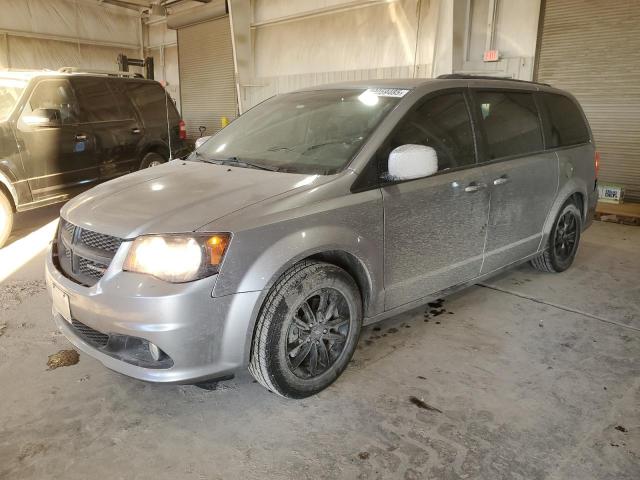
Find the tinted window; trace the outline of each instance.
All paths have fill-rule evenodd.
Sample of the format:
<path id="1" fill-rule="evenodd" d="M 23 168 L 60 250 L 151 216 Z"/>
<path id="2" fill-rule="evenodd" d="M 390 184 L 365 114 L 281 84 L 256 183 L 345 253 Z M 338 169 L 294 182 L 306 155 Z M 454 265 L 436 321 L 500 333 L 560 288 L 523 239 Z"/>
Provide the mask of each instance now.
<path id="1" fill-rule="evenodd" d="M 475 163 L 475 153 L 473 137 L 469 113 L 463 93 L 453 93 L 451 94 L 444 94 L 428 100 L 423 103 L 405 117 L 393 133 L 388 148 L 384 155 L 388 160 L 388 153 L 396 147 L 407 144 L 416 144 L 428 146 L 435 149 L 438 159 L 438 169 L 443 170 Z"/>
<path id="2" fill-rule="evenodd" d="M 77 100 L 69 83 L 65 80 L 46 80 L 40 82 L 35 88 L 23 110 L 23 116 L 31 114 L 35 109 L 53 109 L 59 111 L 61 120 L 63 124 L 68 124 L 77 123 L 79 118 L 79 109 Z"/>
<path id="3" fill-rule="evenodd" d="M 476 92 L 476 97 L 487 144 L 487 156 L 489 160 L 512 155 L 517 155 L 543 150 L 541 131 L 538 114 L 533 95 L 528 93 L 502 92 L 481 92 Z"/>
<path id="4" fill-rule="evenodd" d="M 540 94 L 541 102 L 546 112 L 545 139 L 548 148 L 553 148 L 584 143 L 589 141 L 589 132 L 582 115 L 575 103 L 567 97 L 561 95 L 544 93 Z"/>
<path id="5" fill-rule="evenodd" d="M 136 115 L 133 106 L 126 93 L 124 82 L 120 79 L 109 79 L 108 82 L 112 92 L 119 112 L 118 119 L 124 120 L 127 119 L 135 119 Z"/>
<path id="6" fill-rule="evenodd" d="M 76 90 L 80 103 L 84 120 L 89 122 L 112 121 L 122 119 L 122 116 L 117 104 L 117 100 L 107 85 L 106 79 L 102 78 L 75 78 L 74 82 Z"/>
<path id="7" fill-rule="evenodd" d="M 157 83 L 135 82 L 126 82 L 126 88 L 131 99 L 143 118 L 145 125 L 149 126 L 160 125 L 165 126 L 167 121 L 167 110 L 169 115 L 169 119 L 174 122 L 180 119 L 179 118 L 173 104 L 172 100 L 168 98 L 163 87 Z"/>

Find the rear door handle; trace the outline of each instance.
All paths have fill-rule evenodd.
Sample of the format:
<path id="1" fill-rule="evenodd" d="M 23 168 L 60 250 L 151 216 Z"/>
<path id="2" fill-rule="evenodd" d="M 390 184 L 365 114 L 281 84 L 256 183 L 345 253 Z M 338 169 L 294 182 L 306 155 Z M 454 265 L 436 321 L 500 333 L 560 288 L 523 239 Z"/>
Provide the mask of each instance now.
<path id="1" fill-rule="evenodd" d="M 497 185 L 496 186 L 505 184 L 509 182 L 509 180 L 507 176 L 505 175 L 493 180 L 493 185 Z"/>
<path id="2" fill-rule="evenodd" d="M 465 187 L 464 191 L 468 193 L 476 192 L 482 189 L 486 188 L 486 184 L 473 182 L 466 187 Z"/>
<path id="3" fill-rule="evenodd" d="M 134 128 L 131 131 L 132 134 L 139 134 L 141 132 L 140 128 L 136 128 L 138 127 Z"/>
<path id="4" fill-rule="evenodd" d="M 75 140 L 81 142 L 86 141 L 87 139 L 87 135 L 83 134 L 78 134 L 75 136 Z"/>

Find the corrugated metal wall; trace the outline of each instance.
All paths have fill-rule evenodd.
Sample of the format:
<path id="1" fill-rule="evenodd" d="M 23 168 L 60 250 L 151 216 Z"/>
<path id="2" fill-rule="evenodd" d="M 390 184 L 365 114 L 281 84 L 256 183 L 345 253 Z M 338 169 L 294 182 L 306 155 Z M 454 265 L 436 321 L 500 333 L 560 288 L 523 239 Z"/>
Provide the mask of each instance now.
<path id="1" fill-rule="evenodd" d="M 231 121 L 237 114 L 237 101 L 233 57 L 229 20 L 226 16 L 221 18 L 178 29 L 179 66 L 182 115 L 186 123 L 188 136 L 193 139 L 199 136 L 198 126 L 205 126 L 208 136 L 220 130 L 221 117 L 225 116 Z"/>
<path id="2" fill-rule="evenodd" d="M 545 0 L 537 76 L 537 80 L 571 91 L 581 103 L 589 119 L 598 149 L 602 155 L 600 181 L 626 185 L 626 199 L 640 201 L 640 0 Z"/>

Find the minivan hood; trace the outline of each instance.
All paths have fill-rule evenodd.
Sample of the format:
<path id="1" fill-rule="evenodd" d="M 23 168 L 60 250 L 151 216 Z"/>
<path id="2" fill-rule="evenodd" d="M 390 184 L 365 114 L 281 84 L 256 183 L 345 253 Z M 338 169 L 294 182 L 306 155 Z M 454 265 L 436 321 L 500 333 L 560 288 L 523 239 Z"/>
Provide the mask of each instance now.
<path id="1" fill-rule="evenodd" d="M 273 172 L 255 169 L 217 165 L 198 162 L 175 160 L 163 165 L 143 170 L 105 183 L 91 189 L 68 202 L 60 213 L 62 217 L 74 224 L 93 231 L 130 239 L 142 234 L 191 232 L 228 214 L 282 193 L 315 183 L 320 176 Z"/>

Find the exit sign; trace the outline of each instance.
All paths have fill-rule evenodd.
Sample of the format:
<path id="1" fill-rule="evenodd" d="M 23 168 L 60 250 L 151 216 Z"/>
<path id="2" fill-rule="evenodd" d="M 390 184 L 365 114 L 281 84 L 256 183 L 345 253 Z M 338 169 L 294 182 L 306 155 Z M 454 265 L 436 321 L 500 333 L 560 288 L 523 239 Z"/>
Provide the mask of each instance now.
<path id="1" fill-rule="evenodd" d="M 499 51 L 497 50 L 488 50 L 484 52 L 483 60 L 486 62 L 495 62 L 499 61 L 499 56 L 500 58 Z"/>

